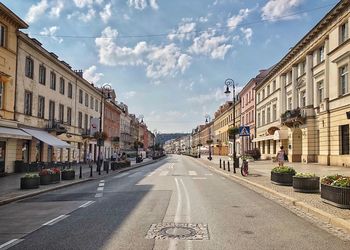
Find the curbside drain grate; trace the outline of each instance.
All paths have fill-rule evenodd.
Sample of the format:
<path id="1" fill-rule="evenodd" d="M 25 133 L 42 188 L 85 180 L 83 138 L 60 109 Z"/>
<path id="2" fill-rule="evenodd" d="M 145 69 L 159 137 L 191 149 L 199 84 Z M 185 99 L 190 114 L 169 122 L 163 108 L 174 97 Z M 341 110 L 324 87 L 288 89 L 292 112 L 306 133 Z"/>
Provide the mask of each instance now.
<path id="1" fill-rule="evenodd" d="M 158 224 L 152 224 L 146 236 L 146 239 L 152 239 L 165 240 L 169 239 L 190 240 L 209 240 L 208 224 L 202 224 L 180 223 L 160 223 Z"/>

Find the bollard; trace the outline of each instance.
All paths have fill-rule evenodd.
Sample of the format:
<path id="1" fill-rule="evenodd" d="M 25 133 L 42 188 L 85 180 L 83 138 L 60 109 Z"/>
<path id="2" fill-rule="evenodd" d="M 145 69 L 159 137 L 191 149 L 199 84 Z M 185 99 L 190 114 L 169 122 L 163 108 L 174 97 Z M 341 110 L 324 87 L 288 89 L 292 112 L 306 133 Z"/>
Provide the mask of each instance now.
<path id="1" fill-rule="evenodd" d="M 109 160 L 108 162 L 106 172 L 108 175 L 109 171 Z"/>
<path id="2" fill-rule="evenodd" d="M 223 161 L 223 170 L 225 170 L 225 161 Z"/>
<path id="3" fill-rule="evenodd" d="M 221 159 L 220 157 L 219 164 L 220 168 L 222 168 L 222 164 Z"/>
<path id="4" fill-rule="evenodd" d="M 228 172 L 230 172 L 230 164 L 229 160 L 227 164 Z"/>
<path id="5" fill-rule="evenodd" d="M 89 163 L 90 171 L 90 177 L 93 177 L 93 171 L 91 162 Z"/>
<path id="6" fill-rule="evenodd" d="M 82 179 L 82 166 L 80 164 L 79 175 L 79 179 Z"/>

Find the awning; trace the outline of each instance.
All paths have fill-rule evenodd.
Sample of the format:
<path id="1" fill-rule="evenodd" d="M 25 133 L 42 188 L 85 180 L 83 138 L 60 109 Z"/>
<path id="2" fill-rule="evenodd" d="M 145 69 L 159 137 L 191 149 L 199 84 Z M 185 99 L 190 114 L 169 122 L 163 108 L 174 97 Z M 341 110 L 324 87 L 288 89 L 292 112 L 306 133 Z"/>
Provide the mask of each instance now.
<path id="1" fill-rule="evenodd" d="M 252 142 L 256 142 L 268 140 L 273 140 L 274 139 L 274 135 L 270 135 L 268 136 L 264 136 L 258 137 L 253 139 Z"/>
<path id="2" fill-rule="evenodd" d="M 0 137 L 3 138 L 11 138 L 18 139 L 31 140 L 32 138 L 32 136 L 19 129 L 14 128 L 0 127 Z"/>
<path id="3" fill-rule="evenodd" d="M 274 138 L 272 139 L 276 140 L 279 140 L 288 139 L 288 130 L 277 130 L 274 132 L 274 136 L 273 134 Z"/>
<path id="4" fill-rule="evenodd" d="M 31 135 L 37 139 L 45 143 L 54 147 L 61 148 L 67 148 L 71 147 L 70 144 L 67 143 L 59 139 L 45 131 L 30 129 L 22 129 L 22 130 Z"/>

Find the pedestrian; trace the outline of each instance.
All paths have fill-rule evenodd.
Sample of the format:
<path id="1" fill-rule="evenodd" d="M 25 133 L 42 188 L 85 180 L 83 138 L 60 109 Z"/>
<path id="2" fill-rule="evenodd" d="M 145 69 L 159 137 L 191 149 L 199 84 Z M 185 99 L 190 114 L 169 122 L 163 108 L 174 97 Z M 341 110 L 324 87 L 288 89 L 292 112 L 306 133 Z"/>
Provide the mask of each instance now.
<path id="1" fill-rule="evenodd" d="M 278 163 L 279 166 L 283 166 L 284 165 L 284 161 L 288 159 L 287 156 L 286 152 L 285 151 L 283 146 L 280 147 L 280 152 L 279 150 L 276 156 Z"/>
<path id="2" fill-rule="evenodd" d="M 112 155 L 112 161 L 116 161 L 117 157 L 117 154 L 115 150 Z"/>

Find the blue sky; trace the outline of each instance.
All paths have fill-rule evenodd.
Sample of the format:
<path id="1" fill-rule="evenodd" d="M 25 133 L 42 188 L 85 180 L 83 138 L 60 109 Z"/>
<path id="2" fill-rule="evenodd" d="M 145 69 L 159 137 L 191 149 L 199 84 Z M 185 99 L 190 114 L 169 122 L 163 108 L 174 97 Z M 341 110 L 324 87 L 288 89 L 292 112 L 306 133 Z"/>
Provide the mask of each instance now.
<path id="1" fill-rule="evenodd" d="M 142 114 L 150 130 L 156 129 L 161 132 L 188 132 L 197 125 L 205 122 L 205 114 L 213 115 L 219 105 L 228 100 L 224 93 L 224 82 L 226 78 L 232 78 L 240 88 L 262 69 L 267 68 L 276 63 L 336 4 L 335 0 L 202 0 L 37 0 L 6 0 L 2 2 L 30 25 L 26 32 L 41 41 L 46 49 L 54 52 L 74 68 L 84 70 L 84 77 L 90 81 L 98 84 L 109 83 L 116 89 L 118 101 L 128 104 L 129 111 L 138 115 Z"/>

